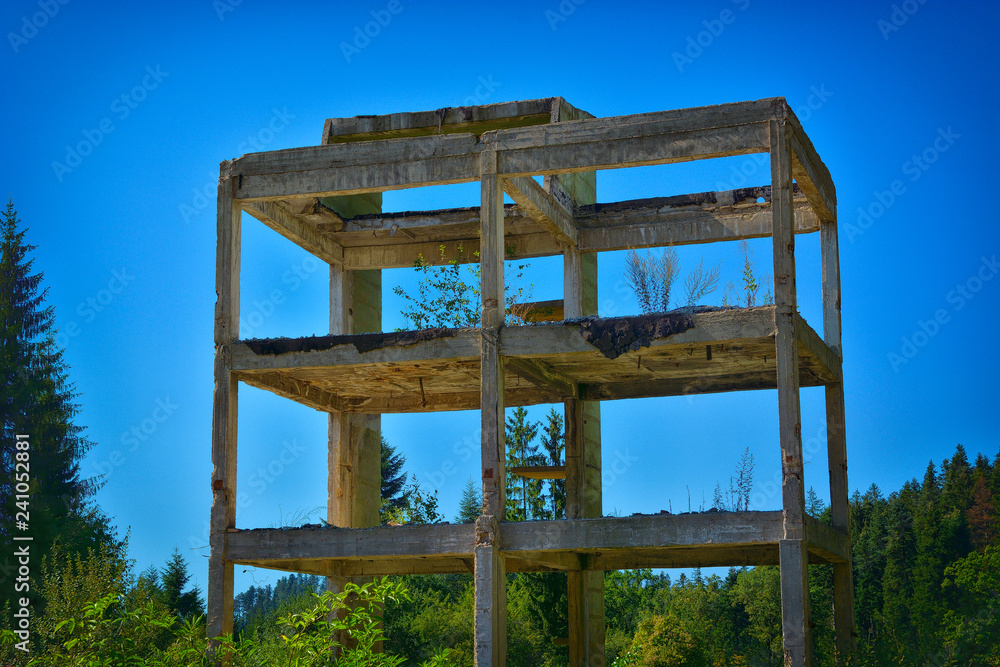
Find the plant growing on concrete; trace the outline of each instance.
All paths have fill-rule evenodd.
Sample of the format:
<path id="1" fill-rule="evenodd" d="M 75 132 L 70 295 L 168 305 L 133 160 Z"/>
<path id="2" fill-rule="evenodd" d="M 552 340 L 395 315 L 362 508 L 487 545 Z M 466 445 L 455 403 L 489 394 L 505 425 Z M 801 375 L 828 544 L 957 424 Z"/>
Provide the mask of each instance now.
<path id="1" fill-rule="evenodd" d="M 446 246 L 442 244 L 439 248 L 439 262 L 435 265 L 430 264 L 421 254 L 415 263 L 414 268 L 420 276 L 416 295 L 409 294 L 402 286 L 394 286 L 393 292 L 404 299 L 407 305 L 401 313 L 413 330 L 440 327 L 474 327 L 479 325 L 481 313 L 480 292 L 480 270 L 478 250 L 467 259 L 463 245 L 458 245 L 457 257 L 448 257 Z M 530 299 L 531 287 L 522 285 L 524 271 L 528 268 L 528 264 L 508 264 L 507 269 L 514 269 L 505 281 L 505 293 L 507 324 L 523 324 L 524 310 L 520 305 Z M 508 257 L 512 256 L 512 248 L 507 248 Z"/>
<path id="2" fill-rule="evenodd" d="M 676 249 L 666 248 L 658 257 L 648 250 L 642 255 L 632 248 L 627 252 L 625 274 L 626 280 L 636 296 L 642 313 L 666 312 L 670 309 L 670 299 L 674 283 L 679 275 L 679 261 Z M 702 259 L 695 269 L 688 274 L 684 282 L 685 294 L 683 305 L 692 306 L 717 289 L 722 265 L 717 265 L 706 270 Z"/>

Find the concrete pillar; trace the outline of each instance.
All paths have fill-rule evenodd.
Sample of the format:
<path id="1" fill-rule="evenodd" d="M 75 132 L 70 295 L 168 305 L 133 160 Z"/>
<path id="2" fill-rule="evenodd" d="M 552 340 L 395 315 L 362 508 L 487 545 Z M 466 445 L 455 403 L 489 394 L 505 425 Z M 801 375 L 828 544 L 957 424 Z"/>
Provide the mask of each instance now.
<path id="1" fill-rule="evenodd" d="M 772 177 L 773 249 L 779 435 L 783 478 L 782 486 L 783 538 L 779 543 L 779 555 L 784 653 L 784 664 L 788 667 L 800 667 L 812 664 L 812 647 L 809 611 L 808 558 L 805 540 L 804 518 L 805 514 L 799 383 L 799 364 L 794 323 L 796 304 L 792 194 L 792 173 L 789 131 L 783 118 L 770 123 L 770 156 Z"/>
<path id="2" fill-rule="evenodd" d="M 331 412 L 328 418 L 328 484 L 327 523 L 339 527 L 361 528 L 378 526 L 380 522 L 381 486 L 381 452 L 380 415 Z M 381 270 L 349 271 L 340 266 L 330 266 L 330 316 L 329 325 L 331 334 L 355 334 L 381 331 Z M 322 198 L 322 203 L 347 219 L 360 214 L 381 212 L 382 193 Z M 341 592 L 348 581 L 361 584 L 371 579 L 327 576 L 327 590 Z"/>
<path id="3" fill-rule="evenodd" d="M 602 517 L 600 401 L 572 400 L 565 403 L 567 496 L 566 505 L 567 518 Z M 569 615 L 569 662 L 571 666 L 604 666 L 605 660 L 604 573 L 587 571 L 567 572 Z M 597 253 L 582 254 L 572 247 L 564 250 L 564 318 L 598 314 L 597 273 Z M 596 203 L 596 171 L 544 177 L 544 188 L 574 207 Z"/>
<path id="4" fill-rule="evenodd" d="M 240 286 L 241 210 L 233 201 L 228 162 L 222 162 L 218 192 L 216 291 L 214 342 L 215 346 L 213 411 L 212 422 L 212 503 L 210 521 L 210 550 L 207 610 L 207 631 L 209 639 L 232 633 L 234 606 L 234 569 L 226 554 L 226 542 L 229 529 L 235 528 L 237 456 L 237 395 L 238 383 L 232 375 L 228 347 L 239 335 Z M 230 664 L 231 655 L 215 656 L 217 664 Z M 209 654 L 214 654 L 215 647 L 212 643 Z"/>
<path id="5" fill-rule="evenodd" d="M 480 246 L 481 280 L 481 468 L 483 511 L 476 524 L 475 565 L 475 608 L 474 625 L 475 663 L 477 667 L 502 667 L 506 660 L 506 583 L 504 558 L 500 551 L 500 523 L 505 517 L 505 377 L 499 339 L 505 316 L 504 283 L 504 229 L 503 190 L 497 170 L 497 151 L 488 149 L 481 154 L 481 239 Z"/>
<path id="6" fill-rule="evenodd" d="M 830 487 L 832 526 L 849 537 L 849 491 L 847 470 L 846 419 L 844 401 L 844 388 L 842 383 L 825 387 L 828 460 Z M 841 288 L 837 221 L 833 220 L 821 223 L 821 261 L 824 325 L 824 341 L 842 360 L 842 349 Z M 848 664 L 856 652 L 856 637 L 852 562 L 833 564 L 834 613 L 838 664 Z"/>

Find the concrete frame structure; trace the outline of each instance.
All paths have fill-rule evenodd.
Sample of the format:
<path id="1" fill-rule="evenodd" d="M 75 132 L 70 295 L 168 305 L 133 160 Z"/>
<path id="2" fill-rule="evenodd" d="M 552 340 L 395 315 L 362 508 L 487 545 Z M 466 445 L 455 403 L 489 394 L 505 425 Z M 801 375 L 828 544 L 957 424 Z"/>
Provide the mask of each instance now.
<path id="1" fill-rule="evenodd" d="M 209 637 L 232 631 L 234 564 L 321 574 L 335 587 L 350 577 L 411 573 L 474 572 L 476 665 L 504 665 L 506 644 L 505 572 L 562 571 L 568 573 L 571 665 L 604 665 L 603 571 L 628 568 L 779 564 L 785 665 L 812 664 L 807 564 L 830 563 L 833 569 L 837 650 L 843 657 L 854 651 L 854 637 L 841 345 L 840 285 L 835 190 L 831 177 L 784 98 L 596 119 L 558 97 L 473 107 L 327 120 L 321 146 L 249 154 L 221 164 L 219 191 L 211 543 L 208 601 Z M 777 388 L 782 479 L 782 510 L 603 518 L 601 498 L 600 400 Z M 504 259 L 563 254 L 565 297 L 549 320 L 597 315 L 597 251 L 755 238 L 773 237 L 774 306 L 700 313 L 560 322 L 504 327 Z M 329 413 L 329 529 L 236 529 L 237 388 L 241 381 Z M 483 513 L 474 525 L 378 526 L 380 413 L 480 409 Z M 330 264 L 330 336 L 262 341 L 239 341 L 240 228 L 244 211 Z M 381 269 L 412 266 L 418 256 L 436 262 L 441 246 L 449 258 L 470 261 L 478 250 L 482 273 L 482 327 L 381 334 Z M 505 523 L 504 406 L 564 402 L 567 446 L 565 467 L 535 471 L 534 476 L 567 479 L 567 519 L 543 522 Z M 596 205 L 596 170 L 670 163 L 753 153 L 770 153 L 770 186 Z M 825 386 L 832 527 L 805 515 L 799 387 Z M 404 213 L 381 213 L 382 191 L 469 181 L 481 182 L 481 207 Z M 797 314 L 794 234 L 816 232 L 821 232 L 823 337 Z M 640 344 L 602 353 L 588 336 L 591 324 L 643 333 Z"/>

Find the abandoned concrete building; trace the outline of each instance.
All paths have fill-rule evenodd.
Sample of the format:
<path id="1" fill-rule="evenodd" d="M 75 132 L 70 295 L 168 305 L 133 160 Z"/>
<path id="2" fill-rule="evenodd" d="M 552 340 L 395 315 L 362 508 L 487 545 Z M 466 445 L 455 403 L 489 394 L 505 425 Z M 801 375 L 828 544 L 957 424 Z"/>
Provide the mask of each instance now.
<path id="1" fill-rule="evenodd" d="M 855 643 L 841 352 L 841 317 L 836 198 L 831 176 L 784 98 L 596 119 L 559 97 L 479 106 L 326 120 L 321 145 L 251 154 L 220 164 L 212 456 L 213 460 L 208 630 L 211 637 L 233 630 L 234 564 L 323 575 L 334 588 L 351 578 L 410 573 L 474 573 L 475 660 L 480 667 L 504 665 L 506 645 L 505 572 L 564 571 L 568 573 L 570 665 L 604 665 L 604 570 L 779 564 L 785 665 L 812 664 L 808 571 L 811 562 L 832 565 L 837 650 L 847 656 Z M 600 401 L 776 388 L 782 482 L 780 510 L 603 517 Z M 329 414 L 328 527 L 287 529 L 236 527 L 237 389 L 241 381 Z M 772 237 L 774 305 L 600 319 L 597 310 L 597 252 Z M 481 410 L 482 516 L 473 524 L 380 526 L 380 414 L 470 409 Z M 330 265 L 330 335 L 270 340 L 239 340 L 241 217 L 245 212 Z M 419 256 L 435 262 L 443 245 L 447 257 L 479 258 L 481 270 L 481 327 L 382 333 L 382 269 L 412 267 Z M 566 465 L 517 473 L 567 480 L 566 520 L 506 522 L 504 423 L 504 407 L 554 403 L 565 405 Z M 597 204 L 595 171 L 751 154 L 769 154 L 771 182 L 755 188 Z M 562 255 L 564 296 L 547 322 L 505 327 L 504 259 Z M 832 527 L 805 514 L 799 387 L 824 386 Z M 481 183 L 480 207 L 406 213 L 381 211 L 383 191 L 476 181 Z M 795 234 L 820 233 L 822 284 L 822 337 L 798 314 L 796 293 Z"/>

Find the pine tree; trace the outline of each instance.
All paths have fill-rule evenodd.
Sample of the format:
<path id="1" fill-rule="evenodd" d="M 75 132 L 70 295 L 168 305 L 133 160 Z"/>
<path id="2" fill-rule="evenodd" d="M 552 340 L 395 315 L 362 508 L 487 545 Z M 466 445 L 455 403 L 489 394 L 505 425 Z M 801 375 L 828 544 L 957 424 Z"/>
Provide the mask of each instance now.
<path id="1" fill-rule="evenodd" d="M 185 590 L 190 580 L 190 575 L 187 570 L 187 563 L 176 547 L 172 556 L 160 574 L 160 585 L 163 592 L 163 600 L 167 607 L 181 618 L 185 620 L 205 614 L 204 606 L 202 602 L 200 589 L 196 586 L 189 590 Z"/>
<path id="2" fill-rule="evenodd" d="M 548 464 L 554 466 L 564 465 L 563 458 L 565 447 L 564 419 L 562 415 L 553 408 L 548 413 L 547 420 L 541 440 L 542 445 L 548 457 Z M 551 505 L 551 518 L 561 519 L 565 517 L 565 503 L 566 497 L 565 480 L 551 480 L 549 484 Z"/>
<path id="3" fill-rule="evenodd" d="M 381 435 L 381 499 L 391 507 L 397 509 L 405 505 L 405 490 L 408 474 L 402 470 L 406 460 L 405 455 L 396 451 L 396 447 L 388 443 L 384 435 Z"/>
<path id="4" fill-rule="evenodd" d="M 962 557 L 968 553 L 972 547 L 968 524 L 965 519 L 965 513 L 973 505 L 975 489 L 973 468 L 969 464 L 967 453 L 962 445 L 958 443 L 954 455 L 949 459 L 945 459 L 942 464 L 940 505 L 942 514 L 946 521 L 944 528 L 947 534 L 945 538 L 948 545 L 945 556 L 949 562 Z"/>
<path id="5" fill-rule="evenodd" d="M 810 516 L 819 519 L 825 510 L 825 503 L 816 492 L 814 488 L 810 486 L 807 492 L 805 502 L 806 513 Z"/>
<path id="6" fill-rule="evenodd" d="M 415 477 L 404 471 L 403 467 L 406 461 L 405 455 L 399 452 L 382 435 L 381 442 L 381 491 L 380 520 L 381 524 L 434 523 L 445 519 L 438 510 L 437 490 L 427 491 L 421 487 Z"/>
<path id="7" fill-rule="evenodd" d="M 916 642 L 916 656 L 926 656 L 933 652 L 939 644 L 938 637 L 944 610 L 941 599 L 940 588 L 956 528 L 943 510 L 943 477 L 936 474 L 934 464 L 930 463 L 925 474 L 913 520 L 916 545 L 916 555 L 913 567 L 913 590 L 912 613 Z"/>
<path id="8" fill-rule="evenodd" d="M 863 635 L 870 637 L 875 633 L 875 618 L 881 615 L 883 605 L 882 586 L 883 572 L 885 567 L 886 527 L 887 500 L 883 497 L 877 485 L 873 484 L 865 494 L 855 493 L 850 503 L 851 513 L 851 532 L 854 570 L 857 583 L 855 601 L 856 624 Z"/>
<path id="9" fill-rule="evenodd" d="M 70 554 L 106 544 L 116 544 L 106 518 L 88 502 L 99 486 L 94 481 L 80 478 L 80 460 L 93 445 L 73 421 L 78 411 L 72 386 L 67 378 L 68 368 L 55 342 L 54 309 L 45 305 L 46 290 L 42 288 L 43 274 L 32 272 L 33 259 L 29 255 L 36 247 L 25 242 L 26 229 L 22 229 L 12 202 L 8 202 L 0 223 L 0 323 L 3 331 L 0 359 L 2 386 L 0 393 L 0 425 L 4 446 L 0 455 L 0 541 L 9 544 L 14 534 L 24 529 L 15 524 L 19 510 L 28 512 L 27 532 L 32 538 L 32 568 L 36 568 L 58 539 Z M 28 505 L 15 486 L 15 472 L 19 454 L 28 459 Z M 28 435 L 28 450 L 15 450 L 16 435 Z M 0 603 L 14 595 L 13 586 L 3 586 Z M 4 554 L 0 568 L 5 572 L 11 571 L 10 555 Z"/>
<path id="10" fill-rule="evenodd" d="M 460 501 L 458 513 L 455 518 L 455 523 L 473 523 L 480 516 L 482 509 L 481 493 L 470 476 L 464 488 Z"/>
<path id="11" fill-rule="evenodd" d="M 883 619 L 882 633 L 891 628 L 897 640 L 891 646 L 892 654 L 880 656 L 884 662 L 893 661 L 900 664 L 913 664 L 915 660 L 912 647 L 916 645 L 913 616 L 914 570 L 918 549 L 914 526 L 914 517 L 918 510 L 921 485 L 915 480 L 905 483 L 901 490 L 890 495 L 887 511 L 885 530 L 885 561 L 882 578 L 882 613 L 874 612 Z M 929 471 L 933 475 L 933 464 Z"/>
<path id="12" fill-rule="evenodd" d="M 543 465 L 543 460 L 534 441 L 537 435 L 540 423 L 527 420 L 528 410 L 518 406 L 506 420 L 505 431 L 507 449 L 506 464 L 508 470 L 515 467 Z M 530 479 L 526 477 L 507 473 L 507 519 L 523 521 L 538 517 L 545 508 L 541 497 L 542 480 Z"/>
<path id="13" fill-rule="evenodd" d="M 990 489 L 987 485 L 985 476 L 978 476 L 974 485 L 972 505 L 966 510 L 966 517 L 973 546 L 980 551 L 996 542 L 1000 523 L 1000 516 L 997 512 Z"/>

